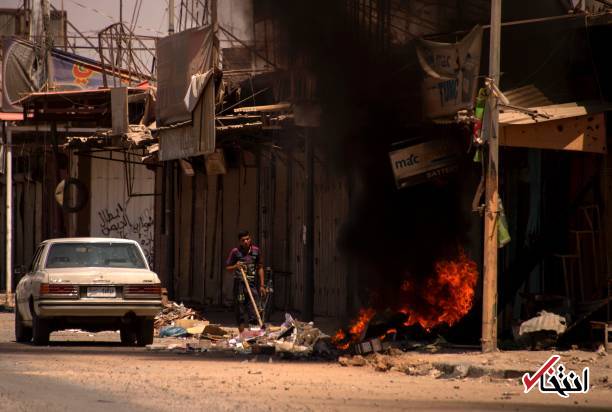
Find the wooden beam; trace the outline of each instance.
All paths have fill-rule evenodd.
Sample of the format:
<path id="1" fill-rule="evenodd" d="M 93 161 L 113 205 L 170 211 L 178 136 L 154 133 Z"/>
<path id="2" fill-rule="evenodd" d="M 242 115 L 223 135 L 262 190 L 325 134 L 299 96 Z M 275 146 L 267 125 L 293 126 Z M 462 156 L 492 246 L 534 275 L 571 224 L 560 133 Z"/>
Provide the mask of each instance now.
<path id="1" fill-rule="evenodd" d="M 239 113 L 265 112 L 270 112 L 285 111 L 291 109 L 291 103 L 282 102 L 284 103 L 272 104 L 273 105 L 251 106 L 242 107 L 234 109 L 234 112 Z"/>

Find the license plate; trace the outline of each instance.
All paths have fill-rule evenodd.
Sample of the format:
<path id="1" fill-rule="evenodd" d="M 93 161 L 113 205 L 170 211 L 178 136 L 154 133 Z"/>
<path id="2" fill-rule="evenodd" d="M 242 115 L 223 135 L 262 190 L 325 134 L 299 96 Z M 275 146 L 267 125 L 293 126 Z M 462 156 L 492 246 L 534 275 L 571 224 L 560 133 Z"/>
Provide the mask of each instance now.
<path id="1" fill-rule="evenodd" d="M 88 287 L 87 290 L 87 296 L 90 297 L 116 297 L 116 289 L 113 287 Z"/>

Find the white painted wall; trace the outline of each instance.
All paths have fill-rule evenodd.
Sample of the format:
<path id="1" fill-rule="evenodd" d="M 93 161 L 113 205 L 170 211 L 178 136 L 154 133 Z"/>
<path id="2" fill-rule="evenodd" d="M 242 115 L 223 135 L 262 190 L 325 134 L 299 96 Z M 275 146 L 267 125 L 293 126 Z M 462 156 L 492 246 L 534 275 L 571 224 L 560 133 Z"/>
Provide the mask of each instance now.
<path id="1" fill-rule="evenodd" d="M 150 263 L 153 263 L 154 219 L 154 196 L 146 196 L 128 197 L 124 163 L 99 159 L 92 159 L 91 176 L 91 214 L 90 218 L 91 236 L 127 238 L 138 241 L 143 249 Z M 133 177 L 133 193 L 153 193 L 155 189 L 155 176 L 153 172 L 140 165 L 130 165 Z M 121 154 L 113 153 L 114 159 L 121 158 Z"/>

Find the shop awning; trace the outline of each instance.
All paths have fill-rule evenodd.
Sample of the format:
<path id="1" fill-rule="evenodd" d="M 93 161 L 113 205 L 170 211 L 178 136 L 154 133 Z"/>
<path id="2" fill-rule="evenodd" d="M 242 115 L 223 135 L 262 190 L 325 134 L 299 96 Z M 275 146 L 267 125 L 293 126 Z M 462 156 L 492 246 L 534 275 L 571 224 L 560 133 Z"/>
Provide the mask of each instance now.
<path id="1" fill-rule="evenodd" d="M 605 112 L 612 110 L 612 104 L 599 102 L 574 102 L 564 104 L 530 107 L 527 112 L 504 109 L 499 118 L 500 128 L 500 145 L 504 146 L 577 151 L 600 153 L 606 153 L 606 139 Z"/>

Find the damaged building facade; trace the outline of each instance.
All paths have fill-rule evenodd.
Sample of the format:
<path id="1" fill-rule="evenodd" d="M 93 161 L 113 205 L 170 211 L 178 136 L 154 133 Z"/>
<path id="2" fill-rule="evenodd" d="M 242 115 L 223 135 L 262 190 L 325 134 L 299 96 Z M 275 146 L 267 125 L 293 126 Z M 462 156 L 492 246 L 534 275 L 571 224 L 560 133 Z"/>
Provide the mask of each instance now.
<path id="1" fill-rule="evenodd" d="M 27 265 L 37 241 L 58 236 L 110 236 L 138 239 L 172 299 L 209 306 L 232 305 L 232 281 L 224 262 L 241 229 L 250 230 L 274 281 L 274 307 L 301 313 L 303 319 L 325 316 L 347 319 L 364 307 L 401 309 L 426 288 L 437 263 L 463 253 L 482 268 L 482 193 L 478 193 L 486 138 L 478 130 L 478 95 L 487 73 L 489 1 L 353 1 L 295 7 L 296 11 L 272 1 L 231 1 L 200 9 L 201 21 L 179 23 L 174 34 L 156 40 L 156 70 L 146 73 L 125 63 L 121 67 L 74 57 L 70 52 L 52 52 L 58 63 L 70 68 L 65 87 L 12 96 L 3 68 L 5 129 L 12 134 L 14 213 L 14 266 Z M 600 313 L 608 293 L 612 225 L 609 153 L 610 63 L 604 52 L 610 29 L 610 12 L 588 1 L 582 10 L 564 1 L 525 8 L 523 2 L 504 5 L 502 39 L 500 138 L 500 195 L 504 208 L 505 241 L 499 264 L 500 328 L 509 334 L 517 323 L 545 309 L 568 316 L 570 323 Z M 458 321 L 477 331 L 482 282 L 474 284 L 467 315 Z M 411 309 L 427 322 L 443 312 L 426 313 L 433 304 L 426 295 Z M 313 14 L 308 8 L 329 10 L 328 17 Z M 412 167 L 444 157 L 436 166 Z M 11 47 L 5 40 L 4 67 Z M 316 33 L 307 32 L 308 24 L 322 28 Z"/>

